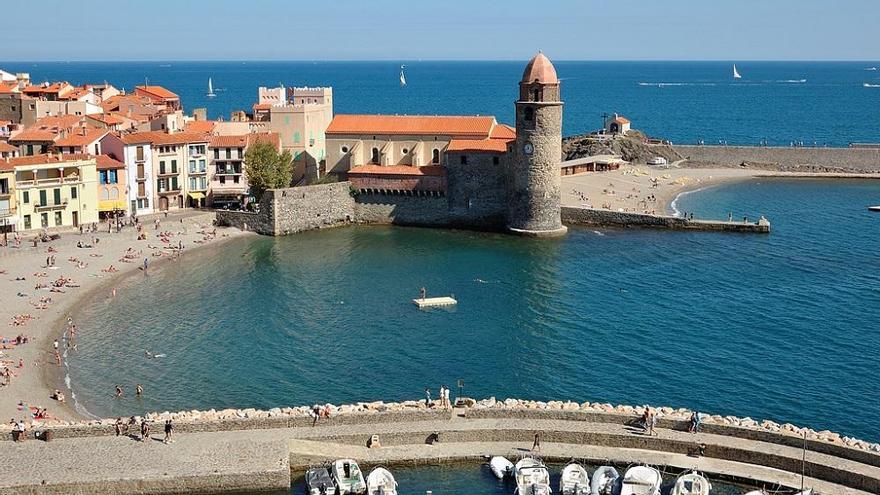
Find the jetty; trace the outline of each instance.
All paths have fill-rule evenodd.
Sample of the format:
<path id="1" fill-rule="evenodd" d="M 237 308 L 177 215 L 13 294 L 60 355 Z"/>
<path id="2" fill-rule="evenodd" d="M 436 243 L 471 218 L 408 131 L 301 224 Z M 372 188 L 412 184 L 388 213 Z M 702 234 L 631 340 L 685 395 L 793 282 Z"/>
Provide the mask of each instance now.
<path id="1" fill-rule="evenodd" d="M 770 221 L 762 217 L 756 221 L 751 221 L 691 219 L 667 215 L 659 215 L 580 207 L 569 207 L 565 206 L 561 208 L 562 221 L 567 225 L 581 225 L 601 227 L 640 228 L 651 228 L 675 230 L 687 230 L 767 234 L 771 232 Z"/>
<path id="2" fill-rule="evenodd" d="M 445 296 L 443 297 L 417 298 L 412 300 L 415 305 L 420 309 L 434 307 L 443 307 L 452 306 L 457 304 L 457 300 L 452 297 Z"/>

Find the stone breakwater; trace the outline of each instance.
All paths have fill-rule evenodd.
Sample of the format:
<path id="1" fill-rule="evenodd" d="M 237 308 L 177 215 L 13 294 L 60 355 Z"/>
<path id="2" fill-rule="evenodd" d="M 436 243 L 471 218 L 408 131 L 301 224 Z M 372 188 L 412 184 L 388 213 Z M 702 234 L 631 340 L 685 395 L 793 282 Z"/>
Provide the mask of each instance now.
<path id="1" fill-rule="evenodd" d="M 260 410 L 254 408 L 171 412 L 152 412 L 143 416 L 148 422 L 161 423 L 168 419 L 174 421 L 176 432 L 197 432 L 308 426 L 312 423 L 311 405 Z M 631 421 L 642 415 L 645 406 L 614 405 L 607 403 L 560 401 L 536 401 L 509 398 L 502 400 L 492 397 L 480 400 L 463 397 L 454 410 L 468 417 L 477 417 L 508 414 L 549 413 L 557 412 L 587 415 L 596 422 L 618 423 Z M 702 427 L 718 433 L 738 436 L 736 430 L 746 430 L 816 442 L 880 454 L 880 443 L 869 442 L 826 430 L 820 431 L 787 423 L 701 413 Z M 436 400 L 429 408 L 423 400 L 398 402 L 364 402 L 342 405 L 327 404 L 320 406 L 329 408 L 331 421 L 336 424 L 374 423 L 382 416 L 394 417 L 408 413 L 417 414 L 420 419 L 429 419 L 426 415 L 435 415 L 439 418 L 448 417 L 448 411 L 444 411 Z M 73 421 L 43 420 L 30 422 L 30 434 L 51 429 L 55 438 L 62 438 L 115 435 L 115 419 Z M 650 406 L 658 415 L 660 427 L 672 428 L 685 426 L 694 412 L 688 409 Z M 0 423 L 0 432 L 7 441 L 11 439 L 12 425 Z M 134 416 L 140 422 L 141 416 Z"/>
<path id="2" fill-rule="evenodd" d="M 859 148 L 763 147 L 733 146 L 697 146 L 675 145 L 674 150 L 687 160 L 688 167 L 745 167 L 756 169 L 789 172 L 828 173 L 880 173 L 880 148 Z"/>

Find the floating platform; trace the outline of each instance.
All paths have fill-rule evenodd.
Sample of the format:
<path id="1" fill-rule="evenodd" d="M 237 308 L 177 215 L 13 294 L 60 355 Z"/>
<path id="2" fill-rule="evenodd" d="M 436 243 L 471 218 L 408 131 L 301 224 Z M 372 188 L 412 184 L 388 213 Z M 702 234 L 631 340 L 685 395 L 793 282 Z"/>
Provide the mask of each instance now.
<path id="1" fill-rule="evenodd" d="M 457 304 L 457 300 L 451 297 L 435 297 L 431 298 L 417 298 L 412 300 L 413 303 L 420 308 L 437 307 L 452 306 Z"/>

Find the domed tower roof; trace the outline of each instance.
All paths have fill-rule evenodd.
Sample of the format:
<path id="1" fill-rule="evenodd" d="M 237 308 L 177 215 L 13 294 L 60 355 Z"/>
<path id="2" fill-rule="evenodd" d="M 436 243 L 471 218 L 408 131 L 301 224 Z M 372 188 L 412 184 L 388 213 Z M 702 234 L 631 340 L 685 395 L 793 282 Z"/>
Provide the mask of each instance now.
<path id="1" fill-rule="evenodd" d="M 526 67 L 522 79 L 521 83 L 532 83 L 537 82 L 543 84 L 558 84 L 559 82 L 556 71 L 551 61 L 542 52 L 538 52 L 530 61 Z"/>

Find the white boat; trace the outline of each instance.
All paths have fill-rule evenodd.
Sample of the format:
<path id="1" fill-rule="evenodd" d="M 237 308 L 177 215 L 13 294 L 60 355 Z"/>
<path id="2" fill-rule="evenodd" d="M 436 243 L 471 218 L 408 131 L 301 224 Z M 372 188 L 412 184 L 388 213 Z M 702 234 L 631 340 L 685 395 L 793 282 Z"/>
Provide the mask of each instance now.
<path id="1" fill-rule="evenodd" d="M 206 96 L 210 98 L 212 98 L 216 96 L 213 89 L 212 80 L 213 79 L 209 78 L 208 85 L 208 91 Z"/>
<path id="2" fill-rule="evenodd" d="M 550 479 L 549 472 L 542 462 L 538 459 L 531 457 L 525 457 L 516 463 L 514 467 L 514 475 L 517 485 L 517 495 L 549 495 L 553 492 L 550 486 Z"/>
<path id="3" fill-rule="evenodd" d="M 611 495 L 613 491 L 616 482 L 620 476 L 617 470 L 611 466 L 602 466 L 593 473 L 591 481 L 591 495 Z"/>
<path id="4" fill-rule="evenodd" d="M 736 79 L 741 79 L 742 77 L 738 71 L 735 64 L 733 66 L 733 78 Z"/>
<path id="5" fill-rule="evenodd" d="M 491 470 L 498 479 L 502 479 L 509 476 L 512 476 L 514 466 L 512 462 L 505 458 L 500 456 L 495 456 L 490 459 L 489 464 Z"/>
<path id="6" fill-rule="evenodd" d="M 880 212 L 880 205 L 876 205 L 874 206 L 869 206 L 868 209 L 869 211 L 876 212 Z"/>
<path id="7" fill-rule="evenodd" d="M 656 156 L 651 158 L 647 161 L 648 166 L 649 165 L 667 165 L 668 163 L 667 159 L 664 157 L 660 156 Z"/>
<path id="8" fill-rule="evenodd" d="M 404 70 L 406 66 L 405 65 L 401 65 L 400 70 L 400 74 L 399 78 L 401 87 L 405 87 L 407 84 L 406 78 L 405 77 Z"/>
<path id="9" fill-rule="evenodd" d="M 354 494 L 362 494 L 366 492 L 366 485 L 363 474 L 360 469 L 356 461 L 349 459 L 340 459 L 333 462 L 331 469 L 331 474 L 336 482 L 339 495 Z"/>
<path id="10" fill-rule="evenodd" d="M 880 84 L 863 83 L 863 86 L 866 88 L 880 88 Z"/>
<path id="11" fill-rule="evenodd" d="M 366 480 L 367 490 L 367 495 L 397 495 L 397 483 L 390 471 L 382 467 L 377 467 L 370 472 Z"/>
<path id="12" fill-rule="evenodd" d="M 573 462 L 565 466 L 561 474 L 559 490 L 562 495 L 588 495 L 590 492 L 590 478 L 589 474 L 585 468 L 579 464 Z"/>
<path id="13" fill-rule="evenodd" d="M 330 474 L 329 470 L 326 467 L 310 468 L 305 475 L 305 482 L 308 495 L 331 495 L 336 493 L 336 485 Z"/>
<path id="14" fill-rule="evenodd" d="M 649 466 L 635 466 L 628 469 L 624 475 L 620 490 L 619 495 L 659 495 L 662 481 L 661 475 L 657 469 Z"/>
<path id="15" fill-rule="evenodd" d="M 671 495 L 708 495 L 711 489 L 711 485 L 707 479 L 696 471 L 692 471 L 684 474 L 678 477 L 672 490 Z"/>

